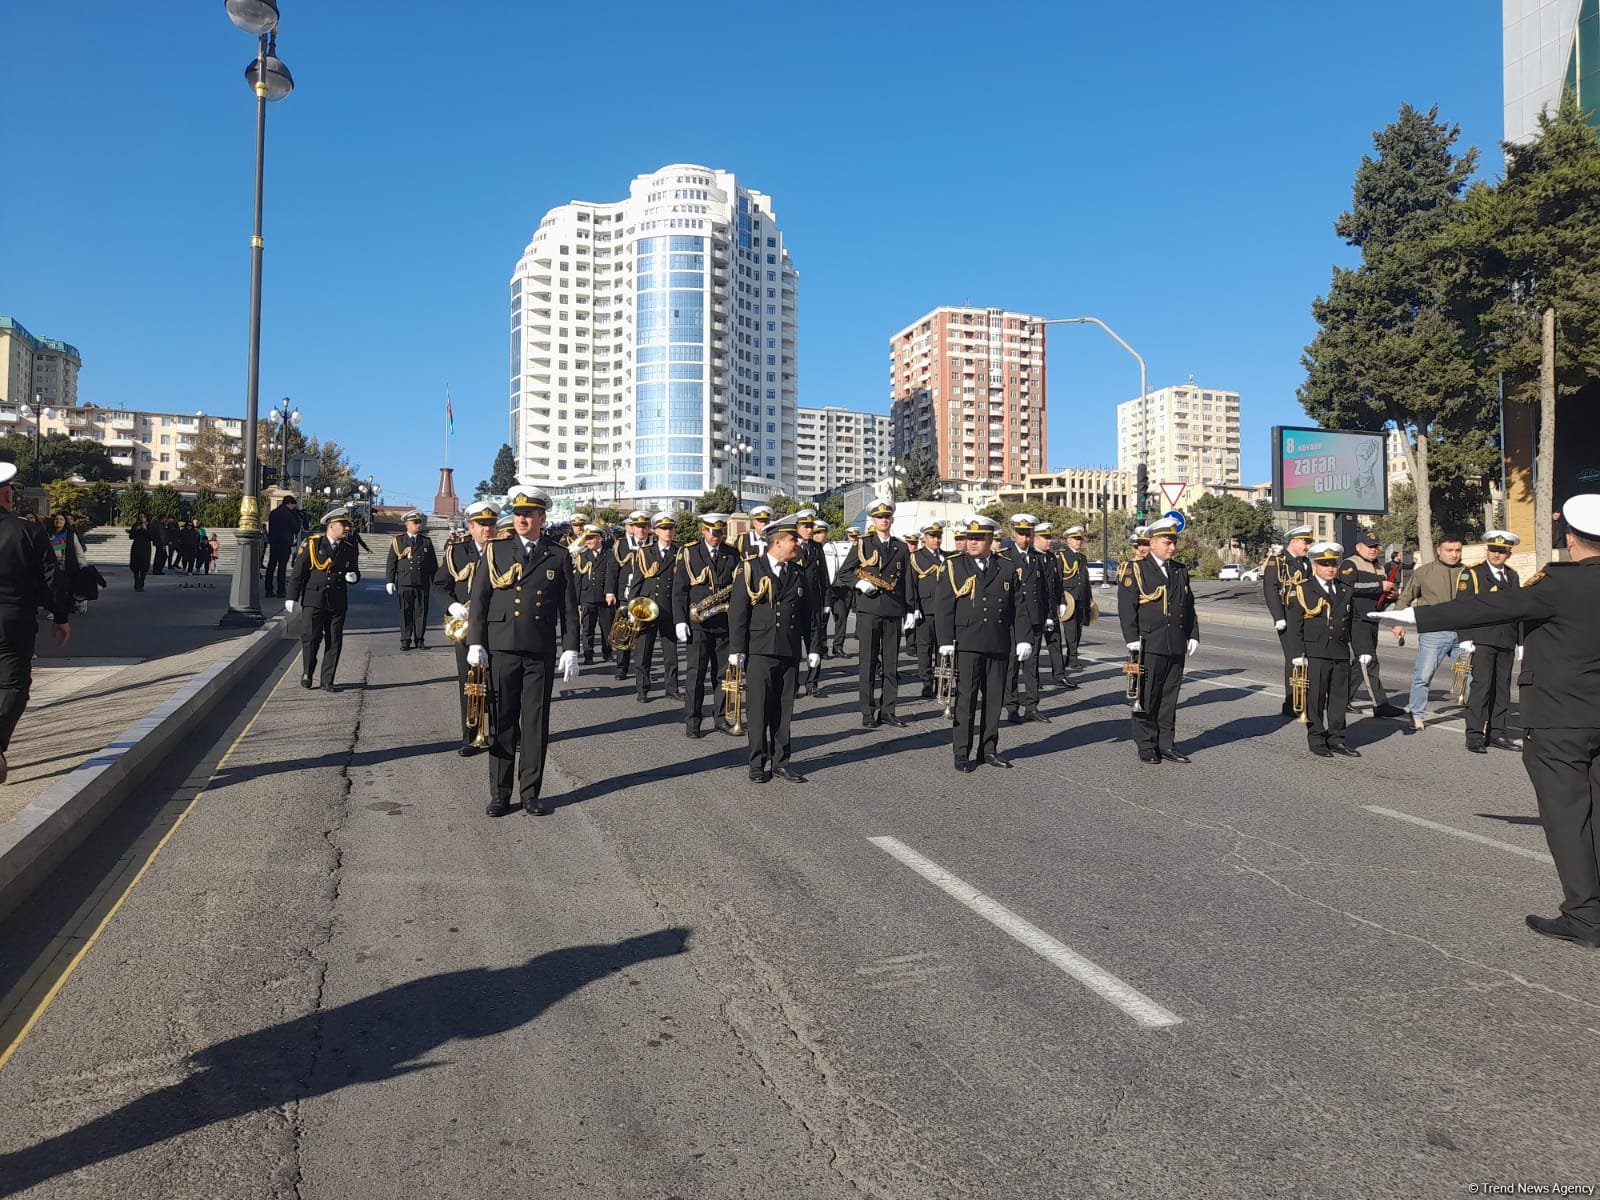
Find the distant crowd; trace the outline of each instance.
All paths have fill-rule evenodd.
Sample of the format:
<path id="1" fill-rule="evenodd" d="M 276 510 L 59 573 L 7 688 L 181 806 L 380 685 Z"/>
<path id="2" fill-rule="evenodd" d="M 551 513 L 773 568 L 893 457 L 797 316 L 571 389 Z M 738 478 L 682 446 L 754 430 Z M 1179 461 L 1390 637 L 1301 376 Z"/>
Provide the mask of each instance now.
<path id="1" fill-rule="evenodd" d="M 181 574 L 188 575 L 213 573 L 219 556 L 219 542 L 216 535 L 194 520 L 152 519 L 140 515 L 128 531 L 130 542 L 129 567 L 133 577 L 135 591 L 143 591 L 147 575 Z"/>

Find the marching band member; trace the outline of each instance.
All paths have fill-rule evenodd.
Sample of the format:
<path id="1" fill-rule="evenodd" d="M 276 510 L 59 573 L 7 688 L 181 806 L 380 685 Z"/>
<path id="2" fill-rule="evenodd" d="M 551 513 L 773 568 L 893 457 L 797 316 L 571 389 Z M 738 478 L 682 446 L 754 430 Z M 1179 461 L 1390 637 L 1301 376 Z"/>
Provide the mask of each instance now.
<path id="1" fill-rule="evenodd" d="M 1089 620 L 1093 602 L 1088 570 L 1088 559 L 1084 552 L 1085 530 L 1082 525 L 1074 525 L 1064 532 L 1064 547 L 1059 553 L 1061 568 L 1061 598 L 1070 593 L 1074 600 L 1074 615 L 1060 623 L 1060 637 L 1066 670 L 1082 669 L 1080 650 L 1082 632 Z M 1070 691 L 1078 686 L 1062 673 L 1060 682 Z"/>
<path id="2" fill-rule="evenodd" d="M 789 768 L 791 718 L 799 664 L 815 598 L 810 592 L 810 579 L 793 564 L 798 552 L 798 532 L 792 517 L 768 524 L 763 540 L 764 550 L 759 556 L 745 559 L 734 577 L 729 618 L 729 664 L 743 668 L 746 684 L 746 721 L 749 739 L 749 780 L 754 783 L 765 783 L 769 775 L 801 784 L 807 778 Z M 813 664 L 821 657 L 813 650 L 807 660 Z"/>
<path id="3" fill-rule="evenodd" d="M 1123 583 L 1133 564 L 1144 561 L 1148 557 L 1150 545 L 1150 539 L 1147 526 L 1139 525 L 1134 530 L 1129 540 L 1130 555 L 1120 563 L 1116 571 L 1116 581 L 1119 586 Z"/>
<path id="4" fill-rule="evenodd" d="M 599 527 L 588 527 L 582 535 L 581 545 L 574 543 L 573 565 L 578 597 L 581 645 L 584 665 L 593 664 L 597 635 L 601 635 L 602 661 L 609 657 L 609 645 L 604 642 L 601 629 L 602 619 L 601 614 L 607 611 L 606 592 L 607 556 L 602 547 L 603 534 Z"/>
<path id="5" fill-rule="evenodd" d="M 1004 705 L 1009 662 L 1030 657 L 1035 648 L 1025 641 L 1018 642 L 1014 620 L 1017 604 L 1015 584 L 1019 568 L 992 551 L 1000 525 L 990 517 L 973 516 L 964 530 L 964 555 L 947 560 L 940 574 L 933 619 L 940 657 L 952 654 L 957 670 L 955 712 L 952 735 L 955 770 L 972 772 L 979 762 L 1008 769 L 1012 764 L 998 754 L 1000 711 Z M 976 711 L 981 698 L 981 724 Z"/>
<path id="6" fill-rule="evenodd" d="M 1351 627 L 1355 608 L 1353 587 L 1338 577 L 1343 548 L 1338 542 L 1324 541 L 1310 547 L 1311 578 L 1293 585 L 1285 605 L 1285 638 L 1291 652 L 1291 666 L 1307 667 L 1308 679 L 1306 711 L 1308 743 L 1311 753 L 1324 759 L 1339 755 L 1360 758 L 1360 752 L 1346 744 L 1346 708 L 1350 687 Z"/>
<path id="7" fill-rule="evenodd" d="M 646 544 L 650 516 L 640 510 L 633 510 L 625 519 L 625 533 L 615 541 L 606 557 L 606 611 L 602 615 L 604 658 L 610 659 L 610 636 L 613 625 L 618 616 L 618 603 L 623 591 L 626 574 L 634 552 Z M 618 653 L 615 678 L 620 681 L 626 679 L 630 671 L 632 650 Z"/>
<path id="8" fill-rule="evenodd" d="M 931 521 L 921 529 L 921 546 L 912 551 L 910 558 L 914 605 L 924 615 L 915 630 L 915 652 L 921 684 L 921 697 L 925 699 L 934 697 L 937 637 L 932 616 L 942 570 L 947 560 L 942 548 L 944 529 L 939 521 Z"/>
<path id="9" fill-rule="evenodd" d="M 303 606 L 306 611 L 301 632 L 303 663 L 301 687 L 312 689 L 320 649 L 322 656 L 320 683 L 324 691 L 338 691 L 334 681 L 341 652 L 348 602 L 348 589 L 359 582 L 359 553 L 349 536 L 353 525 L 346 508 L 341 506 L 325 513 L 325 535 L 311 535 L 303 542 L 291 570 L 290 599 L 285 600 L 285 611 L 291 613 Z"/>
<path id="10" fill-rule="evenodd" d="M 467 617 L 473 577 L 482 559 L 484 549 L 496 533 L 495 527 L 498 511 L 489 501 L 479 501 L 468 505 L 465 511 L 467 525 L 465 533 L 452 538 L 446 545 L 433 581 L 435 592 L 450 617 L 463 619 Z M 467 699 L 465 691 L 468 669 L 466 640 L 455 642 L 455 651 L 462 734 L 462 744 L 457 753 L 464 757 L 474 755 L 479 751 L 472 746 L 473 732 L 467 727 Z"/>
<path id="11" fill-rule="evenodd" d="M 834 657 L 842 657 L 844 653 L 843 645 L 850 616 L 853 611 L 856 594 L 854 587 L 839 578 L 839 566 L 835 566 L 829 594 L 830 606 L 832 610 L 834 629 L 831 652 Z M 860 531 L 850 527 L 845 533 L 852 550 L 861 536 Z"/>
<path id="12" fill-rule="evenodd" d="M 1293 657 L 1287 632 L 1288 624 L 1285 608 L 1288 596 L 1293 587 L 1311 578 L 1310 563 L 1305 556 L 1312 532 L 1311 526 L 1303 525 L 1288 530 L 1284 552 L 1271 554 L 1262 568 L 1262 583 L 1264 598 L 1280 638 L 1280 647 L 1284 660 L 1284 697 L 1281 712 L 1284 717 L 1295 717 L 1289 690 L 1289 680 Z"/>
<path id="13" fill-rule="evenodd" d="M 1063 563 L 1060 552 L 1054 548 L 1054 530 L 1052 522 L 1040 520 L 1034 528 L 1033 547 L 1042 557 L 1045 586 L 1051 619 L 1046 623 L 1042 637 L 1042 644 L 1037 648 L 1035 657 L 1041 664 L 1048 649 L 1052 682 L 1063 687 L 1067 684 L 1064 674 L 1062 639 L 1065 624 L 1061 617 L 1063 578 Z"/>
<path id="14" fill-rule="evenodd" d="M 672 613 L 672 584 L 679 548 L 674 543 L 677 523 L 671 513 L 659 510 L 651 520 L 657 537 L 655 543 L 635 550 L 628 563 L 621 596 L 621 605 L 640 597 L 654 601 L 658 608 L 658 617 L 640 630 L 633 649 L 636 653 L 636 701 L 647 703 L 655 648 L 659 640 L 662 650 L 665 696 L 670 699 L 681 699 L 677 642 Z"/>
<path id="15" fill-rule="evenodd" d="M 518 485 L 507 499 L 513 516 L 512 534 L 489 541 L 479 569 L 473 572 L 468 607 L 468 665 L 490 665 L 494 701 L 494 728 L 491 749 L 491 798 L 485 813 L 494 818 L 509 813 L 514 776 L 525 813 L 542 816 L 549 810 L 540 798 L 549 733 L 549 711 L 556 672 L 570 678 L 578 673 L 578 615 L 571 554 L 542 537 L 549 495 L 541 490 Z"/>
<path id="16" fill-rule="evenodd" d="M 704 735 L 701 726 L 707 674 L 712 678 L 714 727 L 720 731 L 730 732 L 724 715 L 725 696 L 720 686 L 727 667 L 729 627 L 728 618 L 734 576 L 741 561 L 737 551 L 725 543 L 728 516 L 720 513 L 705 513 L 699 517 L 702 539 L 683 548 L 672 581 L 672 614 L 678 641 L 688 644 L 687 659 L 688 683 L 685 709 L 687 737 L 699 739 Z M 728 592 L 721 601 L 722 611 L 695 621 L 690 616 L 697 605 L 707 605 L 717 593 Z"/>
<path id="17" fill-rule="evenodd" d="M 1351 666 L 1349 695 L 1353 699 L 1362 680 L 1366 681 L 1373 706 L 1373 715 L 1379 717 L 1402 717 L 1408 715 L 1404 708 L 1389 703 L 1381 678 L 1377 654 L 1378 624 L 1363 618 L 1383 607 L 1394 594 L 1394 587 L 1379 561 L 1379 542 L 1370 534 L 1364 534 L 1356 539 L 1354 554 L 1347 558 L 1340 570 L 1340 578 L 1351 586 L 1354 596 L 1354 615 L 1351 632 L 1351 651 L 1355 660 Z"/>
<path id="18" fill-rule="evenodd" d="M 909 554 L 903 543 L 890 534 L 896 505 L 880 499 L 868 510 L 875 532 L 863 536 L 850 551 L 836 576 L 858 592 L 856 627 L 859 651 L 859 693 L 863 727 L 886 725 L 903 727 L 909 723 L 895 715 L 898 685 L 898 663 L 902 632 L 913 628 L 919 614 L 915 611 L 910 584 Z M 881 698 L 874 693 L 881 672 Z"/>
<path id="19" fill-rule="evenodd" d="M 1154 765 L 1164 760 L 1188 764 L 1189 758 L 1174 749 L 1176 708 L 1186 659 L 1197 652 L 1197 619 L 1187 569 L 1173 558 L 1176 548 L 1176 521 L 1164 518 L 1146 526 L 1148 557 L 1130 559 L 1124 566 L 1119 583 L 1119 619 L 1128 650 L 1138 652 L 1143 669 L 1143 712 L 1136 709 L 1132 717 L 1133 733 L 1141 762 Z"/>
<path id="20" fill-rule="evenodd" d="M 1015 626 L 1017 640 L 1038 648 L 1047 628 L 1055 625 L 1055 602 L 1048 583 L 1044 556 L 1032 546 L 1032 537 L 1037 519 L 1030 514 L 1020 513 L 1012 517 L 1013 544 L 997 549 L 997 555 L 1014 569 Z M 1050 723 L 1039 711 L 1040 686 L 1037 656 L 1030 654 L 1024 657 L 1013 657 L 1007 664 L 1006 698 L 1012 721 Z"/>
<path id="21" fill-rule="evenodd" d="M 389 547 L 386 562 L 386 591 L 391 596 L 399 595 L 401 622 L 402 650 L 408 651 L 414 646 L 424 649 L 429 610 L 429 589 L 438 571 L 438 562 L 432 541 L 424 531 L 425 518 L 420 511 L 413 510 L 404 514 L 406 533 L 394 536 Z"/>
<path id="22" fill-rule="evenodd" d="M 757 557 L 765 552 L 766 530 L 772 518 L 772 509 L 767 505 L 761 504 L 753 507 L 749 514 L 753 526 L 738 538 L 736 547 L 742 558 Z"/>
<path id="23" fill-rule="evenodd" d="M 791 515 L 796 525 L 799 542 L 796 564 L 810 575 L 809 594 L 812 598 L 812 624 L 807 633 L 806 646 L 809 661 L 811 651 L 816 651 L 817 665 L 808 666 L 807 674 L 799 686 L 799 695 L 822 696 L 820 658 L 826 647 L 826 597 L 829 584 L 829 573 L 822 545 L 813 538 L 816 525 L 815 511 L 806 507 Z"/>
<path id="24" fill-rule="evenodd" d="M 1520 749 L 1517 743 L 1507 736 L 1506 725 L 1513 661 L 1521 640 L 1519 625 L 1507 624 L 1476 630 L 1472 639 L 1461 641 L 1461 652 L 1472 656 L 1466 719 L 1466 748 L 1473 753 L 1487 753 L 1486 746 L 1510 750 Z M 1521 541 L 1519 536 L 1506 530 L 1490 530 L 1485 534 L 1487 561 L 1462 570 L 1457 590 L 1458 596 L 1492 594 L 1521 587 L 1517 571 L 1507 565 L 1510 554 Z"/>

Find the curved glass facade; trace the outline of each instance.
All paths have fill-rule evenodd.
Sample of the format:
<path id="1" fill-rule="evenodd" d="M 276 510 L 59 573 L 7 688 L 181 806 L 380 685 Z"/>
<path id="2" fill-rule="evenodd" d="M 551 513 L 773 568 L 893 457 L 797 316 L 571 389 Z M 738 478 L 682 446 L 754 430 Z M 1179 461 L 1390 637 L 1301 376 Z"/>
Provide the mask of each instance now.
<path id="1" fill-rule="evenodd" d="M 707 275 L 704 237 L 674 235 L 640 239 L 636 244 L 635 282 L 636 342 L 635 408 L 635 491 L 640 494 L 667 491 L 695 494 L 702 491 L 705 476 L 706 302 Z"/>

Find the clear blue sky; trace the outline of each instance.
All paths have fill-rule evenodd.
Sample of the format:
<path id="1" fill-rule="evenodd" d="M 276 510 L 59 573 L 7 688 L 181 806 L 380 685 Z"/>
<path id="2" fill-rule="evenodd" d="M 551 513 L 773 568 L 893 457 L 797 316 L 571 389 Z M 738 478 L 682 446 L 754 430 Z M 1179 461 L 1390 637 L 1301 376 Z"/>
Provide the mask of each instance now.
<path id="1" fill-rule="evenodd" d="M 450 384 L 457 419 L 450 459 L 469 494 L 507 434 L 507 278 L 545 209 L 570 199 L 621 200 L 633 176 L 681 160 L 729 169 L 772 197 L 801 278 L 800 401 L 887 411 L 887 337 L 938 303 L 970 303 L 1105 319 L 1148 358 L 1152 388 L 1186 379 L 1243 392 L 1246 482 L 1266 478 L 1268 426 L 1303 418 L 1294 400 L 1312 300 L 1347 253 L 1330 230 L 1372 133 L 1406 102 L 1439 108 L 1501 170 L 1500 5 L 1430 0 L 1298 4 L 1272 0 L 964 4 L 807 2 L 714 9 L 617 1 L 601 7 L 481 0 L 457 5 L 283 0 L 279 48 L 298 90 L 269 110 L 262 400 L 293 396 L 311 433 L 335 438 L 400 501 L 431 499 L 441 459 L 443 388 Z M 254 43 L 228 22 L 222 3 L 34 3 L 10 5 L 1 96 L 12 150 L 0 219 L 0 311 L 83 351 L 82 400 L 105 405 L 238 414 L 244 405 L 254 104 L 242 76 Z M 1112 464 L 1115 403 L 1138 392 L 1133 360 L 1092 327 L 1053 329 L 1049 346 L 1050 466 Z"/>

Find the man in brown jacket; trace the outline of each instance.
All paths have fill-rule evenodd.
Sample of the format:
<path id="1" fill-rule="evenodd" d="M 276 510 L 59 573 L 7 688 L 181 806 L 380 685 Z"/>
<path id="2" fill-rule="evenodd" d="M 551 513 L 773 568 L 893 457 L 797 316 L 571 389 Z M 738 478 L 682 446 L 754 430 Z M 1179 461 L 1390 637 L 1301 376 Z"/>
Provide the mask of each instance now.
<path id="1" fill-rule="evenodd" d="M 1463 541 L 1452 533 L 1439 536 L 1435 549 L 1435 560 L 1417 567 L 1401 594 L 1398 607 L 1407 608 L 1444 603 L 1455 599 L 1462 570 Z M 1408 706 L 1414 730 L 1423 730 L 1430 682 L 1439 666 L 1458 651 L 1458 637 L 1454 631 L 1437 631 L 1420 634 Z M 1401 625 L 1394 625 L 1396 634 L 1403 632 Z"/>

